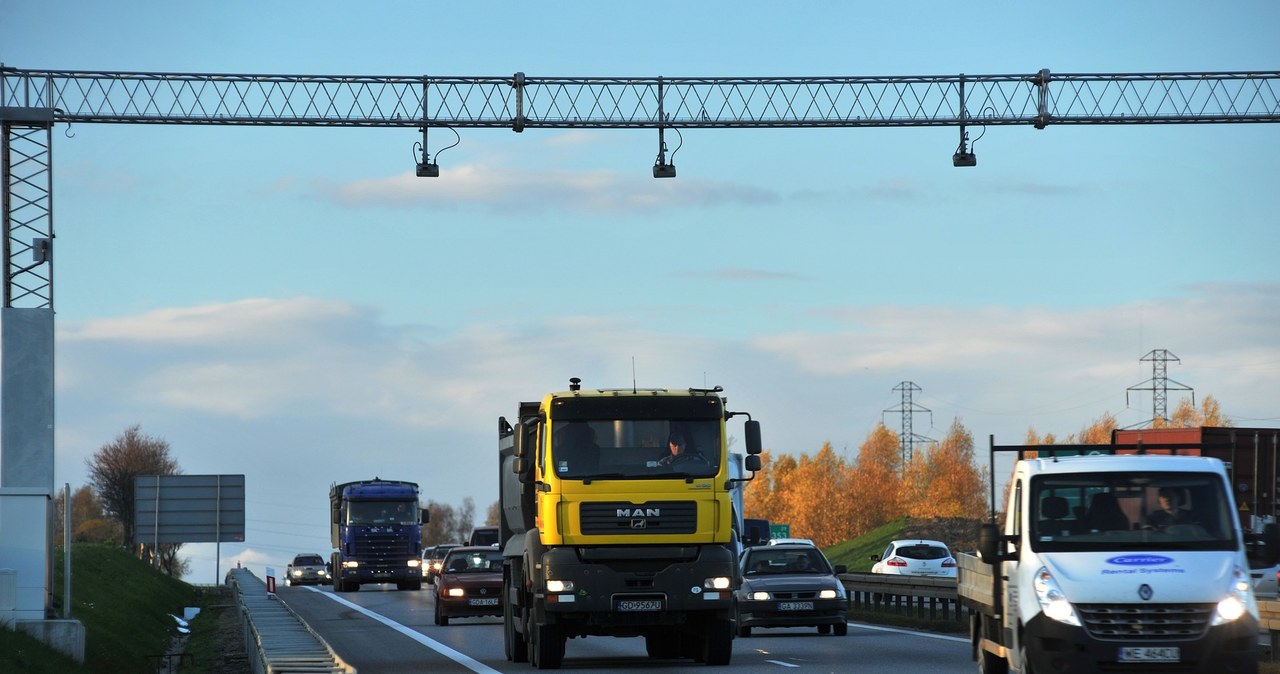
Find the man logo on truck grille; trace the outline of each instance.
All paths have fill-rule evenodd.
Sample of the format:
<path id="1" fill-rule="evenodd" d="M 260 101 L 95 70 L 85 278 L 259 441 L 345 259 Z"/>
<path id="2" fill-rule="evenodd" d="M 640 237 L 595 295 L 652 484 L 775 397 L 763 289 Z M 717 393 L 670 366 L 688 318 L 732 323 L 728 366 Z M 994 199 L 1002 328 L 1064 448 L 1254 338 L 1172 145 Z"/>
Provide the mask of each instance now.
<path id="1" fill-rule="evenodd" d="M 629 526 L 633 529 L 643 529 L 647 528 L 647 520 L 643 519 L 632 519 Z"/>
<path id="2" fill-rule="evenodd" d="M 660 517 L 660 508 L 638 508 L 620 508 L 616 509 L 616 517 L 620 518 L 639 517 Z"/>

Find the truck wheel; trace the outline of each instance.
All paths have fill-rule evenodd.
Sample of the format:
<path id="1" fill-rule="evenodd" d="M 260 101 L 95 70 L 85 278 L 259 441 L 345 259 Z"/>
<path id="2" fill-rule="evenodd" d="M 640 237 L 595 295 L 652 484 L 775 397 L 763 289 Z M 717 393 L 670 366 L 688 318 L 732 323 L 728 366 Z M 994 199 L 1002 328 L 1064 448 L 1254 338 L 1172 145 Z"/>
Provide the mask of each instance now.
<path id="1" fill-rule="evenodd" d="M 417 581 L 413 581 L 397 582 L 397 589 L 401 591 L 417 591 L 421 589 L 421 580 Z"/>
<path id="2" fill-rule="evenodd" d="M 560 669 L 565 651 L 565 639 L 558 625 L 541 625 L 534 623 L 532 630 L 531 656 L 534 666 L 540 669 Z"/>
<path id="3" fill-rule="evenodd" d="M 732 654 L 732 644 L 733 632 L 731 620 L 721 620 L 710 624 L 708 630 L 703 639 L 703 650 L 701 659 L 708 665 L 715 666 L 729 665 Z"/>
<path id="4" fill-rule="evenodd" d="M 515 609 L 504 597 L 503 603 L 504 609 L 503 613 L 504 621 L 504 643 L 507 659 L 512 662 L 521 663 L 528 662 L 528 645 L 524 638 L 524 634 L 515 630 L 516 620 L 514 613 Z"/>
<path id="5" fill-rule="evenodd" d="M 738 627 L 738 637 L 742 638 L 746 638 L 751 636 L 752 632 L 752 628 L 748 626 L 743 627 Z"/>
<path id="6" fill-rule="evenodd" d="M 680 657 L 680 635 L 673 630 L 659 630 L 651 632 L 647 632 L 644 636 L 647 656 L 658 659 L 668 659 Z"/>

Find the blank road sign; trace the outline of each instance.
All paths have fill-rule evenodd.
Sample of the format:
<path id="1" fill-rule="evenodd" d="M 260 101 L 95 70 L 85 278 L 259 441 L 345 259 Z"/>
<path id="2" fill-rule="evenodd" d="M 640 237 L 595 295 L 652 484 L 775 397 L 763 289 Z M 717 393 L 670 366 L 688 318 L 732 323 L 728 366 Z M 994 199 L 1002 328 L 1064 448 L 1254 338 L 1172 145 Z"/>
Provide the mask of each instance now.
<path id="1" fill-rule="evenodd" d="M 191 475 L 139 476 L 135 478 L 135 543 L 150 544 L 154 543 L 243 542 L 245 535 L 245 476 L 241 475 Z"/>

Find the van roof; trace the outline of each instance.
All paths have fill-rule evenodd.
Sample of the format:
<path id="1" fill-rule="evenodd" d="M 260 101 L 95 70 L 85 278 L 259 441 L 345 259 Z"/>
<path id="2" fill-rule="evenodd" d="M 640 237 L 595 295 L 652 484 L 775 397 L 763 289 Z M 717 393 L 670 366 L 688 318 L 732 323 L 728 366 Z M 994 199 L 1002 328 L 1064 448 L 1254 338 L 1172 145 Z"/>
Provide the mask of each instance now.
<path id="1" fill-rule="evenodd" d="M 1224 464 L 1218 458 L 1194 456 L 1143 455 L 1119 455 L 1075 456 L 1052 458 L 1024 459 L 1023 463 L 1030 474 L 1053 473 L 1099 472 L 1125 472 L 1134 470 L 1170 472 L 1210 472 L 1220 474 L 1225 474 Z"/>

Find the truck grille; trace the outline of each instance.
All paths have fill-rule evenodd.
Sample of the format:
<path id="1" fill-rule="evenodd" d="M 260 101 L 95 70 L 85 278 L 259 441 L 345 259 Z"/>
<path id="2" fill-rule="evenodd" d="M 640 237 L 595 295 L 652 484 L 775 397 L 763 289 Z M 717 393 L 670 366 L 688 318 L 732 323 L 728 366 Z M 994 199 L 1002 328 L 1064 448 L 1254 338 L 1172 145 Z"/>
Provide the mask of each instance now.
<path id="1" fill-rule="evenodd" d="M 1076 605 L 1085 627 L 1091 635 L 1098 639 L 1119 641 L 1136 640 L 1150 641 L 1195 639 L 1203 635 L 1206 631 L 1215 606 L 1211 604 L 1164 605 L 1108 604 Z"/>
<path id="2" fill-rule="evenodd" d="M 399 567 L 403 566 L 404 560 L 414 556 L 414 552 L 406 535 L 402 533 L 382 533 L 360 532 L 355 535 L 354 546 L 354 555 L 371 560 L 367 564 L 374 566 L 381 566 L 376 562 L 371 561 L 377 559 L 392 559 L 394 566 Z"/>
<path id="3" fill-rule="evenodd" d="M 695 501 L 656 501 L 639 504 L 624 502 L 586 502 L 580 504 L 579 511 L 582 533 L 592 535 L 642 535 L 694 533 L 697 528 L 697 506 Z"/>

